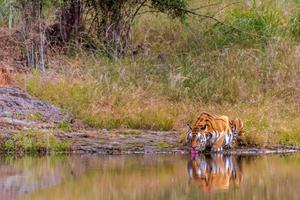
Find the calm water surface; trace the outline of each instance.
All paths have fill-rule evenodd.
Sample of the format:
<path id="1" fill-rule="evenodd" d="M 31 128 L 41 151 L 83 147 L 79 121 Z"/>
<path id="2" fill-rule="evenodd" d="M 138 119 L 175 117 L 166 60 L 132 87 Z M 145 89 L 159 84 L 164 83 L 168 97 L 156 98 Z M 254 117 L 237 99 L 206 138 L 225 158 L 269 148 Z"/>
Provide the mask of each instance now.
<path id="1" fill-rule="evenodd" d="M 153 199 L 157 200 L 162 199 L 245 199 L 300 199 L 299 189 L 300 185 L 300 155 L 292 154 L 293 155 L 240 157 L 234 156 L 200 156 L 191 161 L 188 156 L 170 155 L 91 156 L 47 157 L 27 157 L 16 159 L 7 157 L 1 158 L 0 171 L 0 199 L 53 199 L 66 200 L 85 199 L 89 200 L 96 199 Z"/>

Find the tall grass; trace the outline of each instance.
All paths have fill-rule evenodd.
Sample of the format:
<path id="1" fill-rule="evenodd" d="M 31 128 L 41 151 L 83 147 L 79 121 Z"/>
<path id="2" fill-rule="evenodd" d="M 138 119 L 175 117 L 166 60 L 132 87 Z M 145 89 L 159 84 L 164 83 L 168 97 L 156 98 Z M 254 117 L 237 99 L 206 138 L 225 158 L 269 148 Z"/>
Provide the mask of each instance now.
<path id="1" fill-rule="evenodd" d="M 297 40 L 299 40 L 300 38 L 300 10 L 290 21 L 290 31 L 292 36 Z"/>
<path id="2" fill-rule="evenodd" d="M 260 10 L 253 8 L 246 10 L 241 10 L 240 8 L 233 11 L 226 16 L 225 17 L 225 22 L 229 25 L 222 25 L 218 24 L 217 27 L 218 32 L 216 34 L 217 39 L 216 44 L 219 46 L 227 46 L 237 44 L 248 47 L 252 47 L 256 45 L 264 45 L 268 43 L 278 32 L 278 28 L 280 24 L 281 18 L 279 11 L 268 8 L 265 8 L 260 11 Z"/>

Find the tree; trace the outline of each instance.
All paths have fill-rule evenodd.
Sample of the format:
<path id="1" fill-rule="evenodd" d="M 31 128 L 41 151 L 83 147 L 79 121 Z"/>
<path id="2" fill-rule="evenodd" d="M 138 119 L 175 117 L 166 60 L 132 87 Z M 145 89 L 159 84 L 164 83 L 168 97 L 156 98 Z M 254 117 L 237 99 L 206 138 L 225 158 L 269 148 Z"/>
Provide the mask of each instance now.
<path id="1" fill-rule="evenodd" d="M 80 35 L 78 34 L 83 31 L 84 31 L 82 19 L 82 4 L 81 0 L 64 0 L 59 3 L 55 4 L 60 6 L 60 12 L 57 17 L 57 23 L 53 24 L 47 28 L 47 35 L 48 41 L 52 44 L 60 45 L 64 45 L 72 40 L 73 40 L 77 41 Z"/>
<path id="2" fill-rule="evenodd" d="M 43 18 L 43 6 L 44 2 L 41 0 L 16 0 L 15 5 L 20 11 L 21 19 L 21 27 L 22 45 L 26 55 L 27 61 L 27 65 L 33 67 L 38 68 L 45 71 L 45 24 Z"/>
<path id="3" fill-rule="evenodd" d="M 133 23 L 136 17 L 140 12 L 144 8 L 145 8 L 169 14 L 172 17 L 177 17 L 184 20 L 186 13 L 185 11 L 187 4 L 185 0 L 89 0 L 87 4 L 94 9 L 94 14 L 91 26 L 95 28 L 98 38 L 101 39 L 109 55 L 113 56 L 114 59 L 117 59 L 120 55 L 124 55 L 130 43 L 131 39 L 131 31 Z"/>
<path id="4" fill-rule="evenodd" d="M 102 44 L 108 56 L 112 57 L 116 60 L 121 56 L 125 55 L 131 43 L 131 32 L 134 21 L 138 15 L 145 11 L 158 12 L 165 13 L 174 18 L 178 18 L 184 20 L 187 14 L 187 0 L 11 0 L 15 5 L 16 10 L 20 10 L 22 36 L 23 40 L 22 42 L 24 47 L 28 66 L 37 67 L 43 69 L 45 68 L 45 60 L 44 56 L 48 45 L 58 45 L 63 46 L 70 42 L 80 43 L 82 37 L 95 38 Z M 46 8 L 52 7 L 57 9 L 49 9 L 46 11 L 55 11 L 51 14 L 57 16 L 55 23 L 47 26 L 47 21 L 44 17 Z"/>
<path id="5" fill-rule="evenodd" d="M 52 31 L 50 35 L 59 35 L 60 41 L 70 41 L 70 39 L 78 40 L 79 32 L 84 30 L 84 23 L 89 29 L 88 34 L 95 34 L 98 40 L 103 44 L 108 55 L 114 58 L 115 60 L 126 53 L 131 41 L 131 32 L 133 23 L 136 17 L 144 8 L 168 14 L 169 16 L 184 19 L 186 15 L 187 0 L 80 0 L 65 0 L 64 5 L 61 10 L 60 22 L 59 29 L 57 25 L 53 26 Z M 58 32 L 61 34 L 56 34 L 53 32 Z"/>

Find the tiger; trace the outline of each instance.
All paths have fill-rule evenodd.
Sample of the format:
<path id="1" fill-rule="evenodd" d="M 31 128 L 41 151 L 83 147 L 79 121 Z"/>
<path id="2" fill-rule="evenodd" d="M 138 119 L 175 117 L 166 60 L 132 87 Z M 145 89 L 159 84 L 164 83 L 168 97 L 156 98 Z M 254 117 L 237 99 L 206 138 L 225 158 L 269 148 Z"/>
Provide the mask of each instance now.
<path id="1" fill-rule="evenodd" d="M 192 149 L 197 150 L 197 151 L 202 150 L 206 148 L 211 148 L 211 152 L 218 152 L 222 151 L 224 147 L 230 146 L 233 139 L 233 133 L 230 127 L 229 119 L 226 115 L 220 116 L 214 115 L 207 112 L 202 112 L 196 121 L 190 129 L 191 129 L 188 134 L 187 138 L 191 145 Z"/>
<path id="2" fill-rule="evenodd" d="M 195 158 L 188 161 L 187 168 L 189 179 L 189 183 L 192 183 L 198 186 L 201 191 L 209 193 L 214 192 L 220 190 L 227 190 L 230 186 L 230 184 L 235 184 L 233 185 L 239 186 L 243 180 L 243 169 L 242 160 L 238 157 L 219 154 L 214 154 L 210 155 L 200 155 Z"/>

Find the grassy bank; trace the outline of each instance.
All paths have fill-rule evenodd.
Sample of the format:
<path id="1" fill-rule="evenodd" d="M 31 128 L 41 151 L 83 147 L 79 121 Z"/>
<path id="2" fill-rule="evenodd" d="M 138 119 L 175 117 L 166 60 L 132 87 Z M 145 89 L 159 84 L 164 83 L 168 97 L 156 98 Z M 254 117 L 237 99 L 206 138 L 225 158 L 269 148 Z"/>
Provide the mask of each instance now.
<path id="1" fill-rule="evenodd" d="M 138 19 L 134 28 L 134 44 L 143 46 L 138 55 L 129 55 L 115 63 L 96 52 L 69 51 L 69 56 L 53 55 L 49 60 L 49 69 L 45 72 L 34 71 L 30 74 L 16 76 L 19 85 L 25 88 L 33 95 L 45 101 L 57 105 L 82 120 L 87 127 L 106 128 L 130 128 L 164 130 L 176 129 L 184 133 L 186 122 L 192 121 L 200 112 L 205 111 L 241 118 L 245 122 L 246 142 L 253 145 L 264 145 L 277 144 L 300 145 L 300 58 L 299 33 L 300 28 L 299 17 L 300 9 L 297 2 L 279 3 L 282 1 L 265 1 L 257 4 L 242 2 L 220 10 L 231 1 L 207 8 L 204 12 L 211 15 L 220 9 L 216 17 L 228 25 L 222 25 L 213 21 L 190 17 L 187 24 L 171 20 L 162 15 L 146 14 Z M 199 3 L 195 1 L 191 4 L 196 7 Z"/>
<path id="2" fill-rule="evenodd" d="M 54 133 L 55 130 L 44 130 L 44 131 L 37 129 L 30 129 L 28 130 L 23 130 L 13 135 L 12 137 L 3 139 L 0 144 L 0 150 L 1 154 L 14 155 L 39 155 L 67 153 L 70 149 L 70 145 L 67 141 L 63 141 L 57 138 Z"/>

